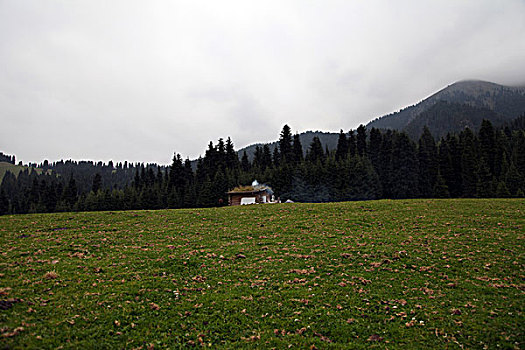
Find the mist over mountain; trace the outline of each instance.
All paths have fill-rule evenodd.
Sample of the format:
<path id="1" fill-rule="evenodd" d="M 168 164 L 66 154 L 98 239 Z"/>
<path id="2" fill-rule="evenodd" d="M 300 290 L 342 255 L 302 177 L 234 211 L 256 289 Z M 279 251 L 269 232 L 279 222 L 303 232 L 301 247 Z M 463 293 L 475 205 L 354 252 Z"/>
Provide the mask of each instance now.
<path id="1" fill-rule="evenodd" d="M 367 128 L 406 130 L 412 137 L 418 137 L 426 124 L 432 133 L 436 138 L 442 136 L 448 132 L 459 131 L 467 127 L 474 129 L 479 128 L 483 119 L 489 120 L 496 126 L 516 118 L 525 112 L 525 87 L 518 87 L 504 86 L 490 82 L 470 80 L 472 81 L 461 81 L 448 86 L 413 106 L 407 107 L 399 111 L 376 119 L 367 124 Z"/>

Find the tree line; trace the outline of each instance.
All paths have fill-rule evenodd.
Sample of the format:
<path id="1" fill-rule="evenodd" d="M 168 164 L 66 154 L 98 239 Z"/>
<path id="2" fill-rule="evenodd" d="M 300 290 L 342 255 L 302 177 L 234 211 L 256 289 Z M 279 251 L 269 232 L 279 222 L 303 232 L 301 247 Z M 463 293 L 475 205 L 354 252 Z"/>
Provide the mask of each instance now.
<path id="1" fill-rule="evenodd" d="M 523 197 L 525 189 L 525 129 L 496 128 L 485 119 L 477 133 L 467 128 L 458 133 L 450 133 L 436 141 L 426 126 L 416 142 L 405 133 L 393 130 L 366 129 L 363 125 L 346 133 L 341 130 L 336 149 L 330 150 L 322 145 L 316 136 L 304 153 L 299 134 L 292 134 L 290 127 L 285 124 L 279 136 L 278 146 L 272 153 L 267 145 L 257 146 L 252 160 L 244 153 L 239 157 L 230 138 L 210 142 L 204 154 L 195 164 L 176 153 L 170 166 L 161 166 L 154 164 L 122 164 L 63 161 L 51 164 L 45 163 L 39 166 L 45 170 L 39 173 L 25 169 L 17 176 L 7 171 L 0 186 L 0 214 L 66 211 L 116 210 L 206 207 L 227 205 L 227 191 L 236 186 L 248 184 L 255 179 L 270 186 L 282 201 L 289 199 L 300 202 L 318 202 L 366 200 L 385 198 L 454 198 Z"/>

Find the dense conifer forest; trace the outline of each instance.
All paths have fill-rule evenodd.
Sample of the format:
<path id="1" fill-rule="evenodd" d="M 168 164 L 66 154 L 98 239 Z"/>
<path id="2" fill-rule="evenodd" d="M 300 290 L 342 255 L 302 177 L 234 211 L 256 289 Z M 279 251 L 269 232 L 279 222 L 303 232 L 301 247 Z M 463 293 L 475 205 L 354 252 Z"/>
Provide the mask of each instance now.
<path id="1" fill-rule="evenodd" d="M 255 179 L 272 187 L 277 197 L 284 201 L 288 199 L 300 202 L 323 202 L 379 199 L 473 197 L 523 197 L 525 189 L 525 133 L 522 117 L 504 128 L 496 128 L 488 121 L 484 119 L 478 134 L 467 128 L 457 134 L 448 134 L 437 142 L 426 127 L 416 142 L 404 132 L 374 129 L 368 130 L 362 125 L 355 130 L 340 132 L 336 150 L 329 151 L 316 136 L 304 152 L 298 133 L 294 135 L 286 124 L 281 131 L 277 147 L 272 153 L 267 145 L 257 146 L 251 162 L 245 152 L 239 157 L 230 138 L 209 143 L 204 157 L 198 158 L 195 170 L 189 159 L 183 160 L 180 154 L 175 154 L 171 166 L 167 167 L 154 164 L 103 163 L 66 161 L 39 164 L 40 174 L 27 168 L 16 176 L 8 171 L 3 178 L 0 188 L 0 214 L 47 212 L 208 207 L 227 204 L 227 191 L 238 185 L 249 184 Z M 16 157 L 2 154 L 3 159 L 13 163 Z"/>

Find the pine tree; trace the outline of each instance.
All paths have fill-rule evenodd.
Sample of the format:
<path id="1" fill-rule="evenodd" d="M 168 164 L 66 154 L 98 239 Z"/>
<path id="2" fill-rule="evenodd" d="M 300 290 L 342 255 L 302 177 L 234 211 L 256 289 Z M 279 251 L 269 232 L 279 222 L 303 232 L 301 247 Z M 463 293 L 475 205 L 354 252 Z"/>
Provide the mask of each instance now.
<path id="1" fill-rule="evenodd" d="M 348 134 L 348 145 L 349 155 L 352 156 L 356 155 L 357 151 L 356 140 L 356 138 L 354 130 L 350 130 Z"/>
<path id="2" fill-rule="evenodd" d="M 290 127 L 288 125 L 284 125 L 280 135 L 279 142 L 280 161 L 283 162 L 291 161 L 293 159 L 292 140 L 292 135 Z"/>
<path id="3" fill-rule="evenodd" d="M 262 165 L 261 170 L 263 171 L 267 169 L 269 166 L 271 169 L 272 165 L 272 158 L 270 149 L 267 143 L 263 146 L 262 153 L 262 157 L 261 162 L 262 160 Z"/>
<path id="4" fill-rule="evenodd" d="M 68 184 L 64 189 L 64 191 L 62 197 L 63 201 L 68 205 L 68 210 L 72 209 L 73 205 L 77 202 L 78 198 L 78 193 L 77 189 L 76 182 L 72 175 L 71 174 Z"/>
<path id="5" fill-rule="evenodd" d="M 305 159 L 309 162 L 310 162 L 314 163 L 318 161 L 323 162 L 325 158 L 325 153 L 324 153 L 322 145 L 319 138 L 315 136 L 312 141 L 310 145 Z"/>
<path id="6" fill-rule="evenodd" d="M 519 190 L 525 188 L 523 178 L 512 161 L 511 160 L 508 170 L 505 175 L 505 183 L 509 191 L 512 196 L 516 196 Z"/>
<path id="7" fill-rule="evenodd" d="M 233 143 L 230 137 L 228 137 L 226 143 L 225 147 L 226 153 L 226 167 L 230 169 L 233 169 L 238 167 L 239 165 L 239 161 L 237 153 L 235 151 Z"/>
<path id="8" fill-rule="evenodd" d="M 248 157 L 246 151 L 243 151 L 243 154 L 241 160 L 241 167 L 242 171 L 246 172 L 250 171 L 251 167 L 251 165 L 248 159 Z"/>
<path id="9" fill-rule="evenodd" d="M 294 135 L 292 148 L 293 150 L 293 159 L 296 164 L 302 162 L 304 158 L 303 154 L 303 150 L 300 138 L 300 135 L 297 133 Z"/>
<path id="10" fill-rule="evenodd" d="M 392 172 L 391 176 L 392 186 L 391 192 L 393 198 L 414 198 L 418 196 L 418 164 L 416 146 L 410 139 L 407 134 L 403 132 L 404 133 L 394 134 L 394 140 L 392 154 Z"/>
<path id="11" fill-rule="evenodd" d="M 367 154 L 367 142 L 366 144 L 367 137 L 366 128 L 365 126 L 361 124 L 357 129 L 357 136 L 356 140 L 357 152 L 358 155 L 363 156 Z"/>
<path id="12" fill-rule="evenodd" d="M 467 128 L 460 134 L 461 156 L 461 168 L 462 190 L 462 196 L 469 198 L 475 197 L 477 192 L 478 174 L 478 155 L 476 151 L 477 149 L 475 137 L 471 130 Z"/>
<path id="13" fill-rule="evenodd" d="M 479 141 L 480 157 L 485 163 L 491 176 L 494 172 L 495 164 L 494 164 L 496 148 L 495 138 L 495 134 L 494 129 L 490 121 L 483 119 L 480 130 L 478 134 L 479 136 Z"/>
<path id="14" fill-rule="evenodd" d="M 448 198 L 451 196 L 450 195 L 447 184 L 446 183 L 440 172 L 438 172 L 433 190 L 435 199 L 436 198 Z"/>
<path id="15" fill-rule="evenodd" d="M 272 160 L 273 158 L 273 163 L 276 168 L 280 166 L 281 164 L 281 155 L 278 148 L 276 146 L 274 149 Z"/>
<path id="16" fill-rule="evenodd" d="M 431 134 L 429 129 L 425 126 L 418 143 L 418 157 L 419 173 L 418 177 L 419 187 L 419 195 L 425 198 L 429 198 L 433 196 L 438 170 L 437 153 L 437 149 L 434 138 Z"/>
<path id="17" fill-rule="evenodd" d="M 341 128 L 339 135 L 335 156 L 338 161 L 347 157 L 348 153 L 348 141 L 345 134 Z"/>
<path id="18" fill-rule="evenodd" d="M 369 150 L 369 158 L 373 166 L 376 171 L 380 168 L 381 156 L 381 150 L 382 136 L 380 131 L 373 127 L 370 131 L 368 150 Z"/>
<path id="19" fill-rule="evenodd" d="M 500 181 L 497 186 L 496 195 L 499 198 L 506 198 L 511 197 L 510 191 L 508 189 L 505 183 L 506 182 Z"/>
<path id="20" fill-rule="evenodd" d="M 0 192 L 0 215 L 4 215 L 8 213 L 9 213 L 9 200 L 3 189 L 1 189 Z"/>
<path id="21" fill-rule="evenodd" d="M 101 190 L 102 182 L 102 178 L 100 174 L 101 173 L 96 173 L 94 177 L 93 176 L 92 187 L 92 191 L 95 193 L 97 193 L 100 188 Z"/>
<path id="22" fill-rule="evenodd" d="M 260 170 L 264 166 L 263 157 L 263 153 L 262 149 L 258 144 L 255 148 L 253 163 L 253 166 L 258 168 Z"/>
<path id="23" fill-rule="evenodd" d="M 478 180 L 476 192 L 476 197 L 481 198 L 489 198 L 494 197 L 493 180 L 490 170 L 485 158 L 481 158 L 478 168 L 478 172 L 477 176 Z"/>

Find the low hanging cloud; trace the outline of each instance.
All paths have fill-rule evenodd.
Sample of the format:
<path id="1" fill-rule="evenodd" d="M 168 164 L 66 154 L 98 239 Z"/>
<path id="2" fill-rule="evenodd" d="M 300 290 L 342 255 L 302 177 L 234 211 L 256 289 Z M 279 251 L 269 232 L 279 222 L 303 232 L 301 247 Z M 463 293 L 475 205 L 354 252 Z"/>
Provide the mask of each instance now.
<path id="1" fill-rule="evenodd" d="M 465 79 L 481 79 L 509 85 L 525 84 L 525 4 L 522 0 L 422 1 L 269 1 L 258 3 L 243 1 L 177 1 L 173 2 L 103 1 L 65 2 L 61 1 L 8 0 L 0 2 L 0 149 L 25 161 L 68 159 L 122 160 L 169 163 L 174 151 L 193 158 L 201 155 L 210 140 L 231 136 L 238 148 L 252 143 L 276 140 L 283 124 L 288 123 L 294 131 L 351 129 L 382 115 L 415 103 L 451 83 Z"/>

